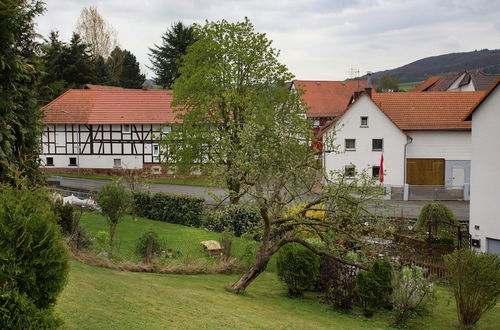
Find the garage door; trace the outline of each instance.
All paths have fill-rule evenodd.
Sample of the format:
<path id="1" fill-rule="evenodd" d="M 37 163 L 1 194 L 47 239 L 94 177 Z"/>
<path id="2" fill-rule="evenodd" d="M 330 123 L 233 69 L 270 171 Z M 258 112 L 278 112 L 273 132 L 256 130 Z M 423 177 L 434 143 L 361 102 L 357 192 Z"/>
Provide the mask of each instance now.
<path id="1" fill-rule="evenodd" d="M 490 253 L 500 256 L 500 240 L 488 238 L 486 239 L 487 245 L 487 252 Z"/>
<path id="2" fill-rule="evenodd" d="M 411 185 L 444 185 L 445 169 L 445 159 L 407 159 L 407 183 Z"/>

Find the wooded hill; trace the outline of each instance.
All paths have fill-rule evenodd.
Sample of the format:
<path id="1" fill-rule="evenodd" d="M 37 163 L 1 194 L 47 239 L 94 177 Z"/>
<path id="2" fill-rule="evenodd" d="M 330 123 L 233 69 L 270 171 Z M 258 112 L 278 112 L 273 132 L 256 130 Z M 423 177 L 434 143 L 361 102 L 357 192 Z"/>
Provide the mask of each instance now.
<path id="1" fill-rule="evenodd" d="M 424 58 L 394 69 L 386 70 L 373 73 L 373 77 L 377 79 L 385 75 L 395 78 L 400 82 L 413 82 L 422 81 L 431 76 L 443 75 L 454 72 L 469 70 L 480 69 L 486 73 L 492 74 L 496 74 L 500 73 L 500 49 L 492 50 L 485 49 L 468 52 L 452 53 Z"/>

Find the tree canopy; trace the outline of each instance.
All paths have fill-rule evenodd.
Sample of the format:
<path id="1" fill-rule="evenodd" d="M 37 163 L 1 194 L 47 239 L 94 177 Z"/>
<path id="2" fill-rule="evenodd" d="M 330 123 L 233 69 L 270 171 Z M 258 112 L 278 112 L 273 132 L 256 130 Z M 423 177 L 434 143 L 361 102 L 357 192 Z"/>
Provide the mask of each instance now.
<path id="1" fill-rule="evenodd" d="M 90 53 L 95 60 L 100 56 L 106 59 L 110 54 L 110 53 L 117 45 L 117 31 L 108 23 L 104 19 L 98 12 L 96 7 L 90 7 L 82 9 L 79 19 L 78 19 L 76 32 L 81 36 L 85 43 L 89 45 Z"/>
<path id="2" fill-rule="evenodd" d="M 170 27 L 162 36 L 162 41 L 160 45 L 156 45 L 148 50 L 150 50 L 149 57 L 152 65 L 151 68 L 156 75 L 155 80 L 156 83 L 166 88 L 171 88 L 173 84 L 179 75 L 180 60 L 182 56 L 186 54 L 188 46 L 194 43 L 196 39 L 193 26 L 186 26 L 181 22 L 177 22 Z"/>

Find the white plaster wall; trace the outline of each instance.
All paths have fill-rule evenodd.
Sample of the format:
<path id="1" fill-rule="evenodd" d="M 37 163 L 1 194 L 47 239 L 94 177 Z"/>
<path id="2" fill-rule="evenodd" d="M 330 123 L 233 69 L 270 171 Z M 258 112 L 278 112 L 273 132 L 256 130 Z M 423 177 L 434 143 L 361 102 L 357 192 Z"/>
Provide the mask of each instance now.
<path id="1" fill-rule="evenodd" d="M 500 85 L 489 96 L 474 113 L 472 119 L 472 146 L 471 179 L 470 222 L 470 232 L 473 238 L 481 240 L 481 251 L 487 251 L 486 238 L 500 239 Z M 479 230 L 474 229 L 477 224 L 479 226 Z"/>
<path id="2" fill-rule="evenodd" d="M 142 156 L 138 155 L 129 156 L 119 155 L 79 155 L 80 163 L 80 168 L 101 168 L 112 169 L 114 166 L 114 159 L 121 159 L 122 168 L 133 169 L 139 169 L 143 168 Z M 64 155 L 46 154 L 41 156 L 42 164 L 45 164 L 46 157 L 53 157 L 54 165 L 47 168 L 77 168 L 77 166 L 69 166 L 69 158 L 72 157 L 79 159 L 77 155 Z"/>
<path id="3" fill-rule="evenodd" d="M 351 163 L 355 165 L 358 171 L 368 168 L 371 174 L 371 166 L 379 166 L 382 152 L 378 151 L 372 151 L 372 139 L 384 139 L 384 169 L 386 173 L 384 183 L 390 185 L 404 185 L 404 148 L 407 138 L 395 125 L 371 100 L 368 96 L 363 95 L 339 120 L 335 126 L 335 144 L 339 145 L 340 154 L 324 154 L 325 169 L 328 173 L 333 170 L 343 170 L 345 166 Z M 344 151 L 345 139 L 352 139 L 356 139 L 356 151 Z M 368 127 L 360 127 L 360 116 L 368 116 Z M 330 129 L 328 133 L 330 137 L 334 130 Z"/>
<path id="4" fill-rule="evenodd" d="M 407 146 L 407 158 L 439 158 L 447 160 L 471 160 L 472 153 L 471 140 L 471 131 L 407 131 L 406 133 L 414 140 Z"/>

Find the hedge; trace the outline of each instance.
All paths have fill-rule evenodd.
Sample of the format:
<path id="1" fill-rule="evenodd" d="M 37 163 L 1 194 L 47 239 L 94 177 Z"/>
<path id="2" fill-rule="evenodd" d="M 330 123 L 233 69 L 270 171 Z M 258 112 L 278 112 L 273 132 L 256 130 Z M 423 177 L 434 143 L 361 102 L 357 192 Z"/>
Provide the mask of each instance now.
<path id="1" fill-rule="evenodd" d="M 180 224 L 188 226 L 199 227 L 201 222 L 201 217 L 204 207 L 205 200 L 202 198 L 194 196 L 182 194 L 164 193 L 163 192 L 152 194 L 148 192 L 134 192 L 133 196 L 136 209 L 138 215 L 153 220 Z"/>
<path id="2" fill-rule="evenodd" d="M 226 206 L 221 209 L 208 213 L 204 225 L 205 228 L 211 231 L 220 232 L 227 230 L 233 233 L 235 236 L 240 237 L 245 233 L 254 234 L 257 228 L 263 221 L 258 209 L 250 205 L 246 205 L 230 205 Z"/>

